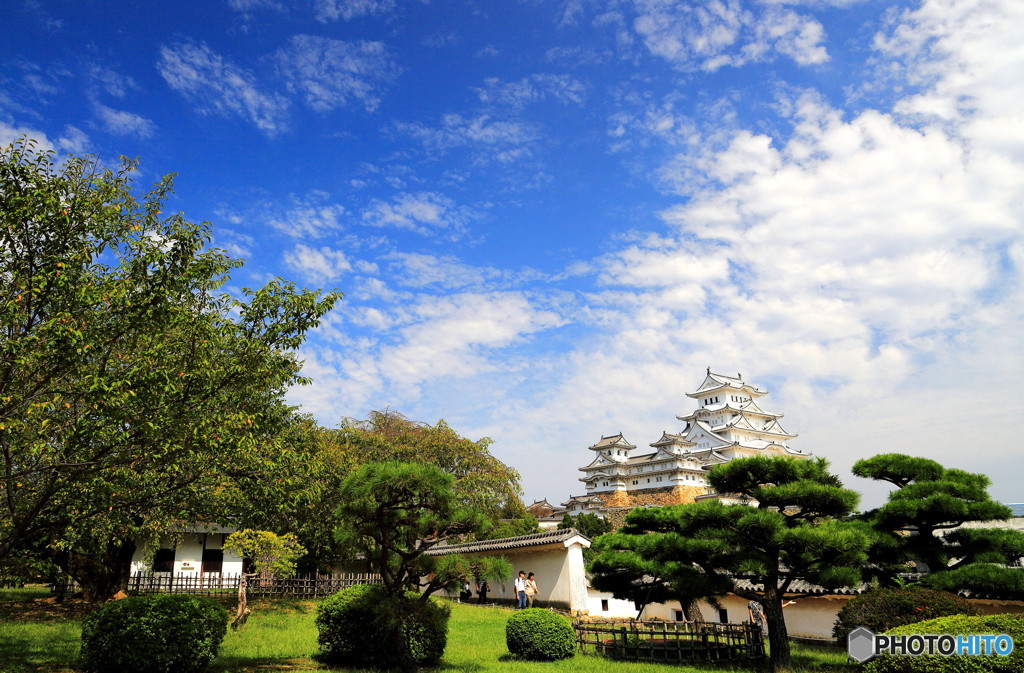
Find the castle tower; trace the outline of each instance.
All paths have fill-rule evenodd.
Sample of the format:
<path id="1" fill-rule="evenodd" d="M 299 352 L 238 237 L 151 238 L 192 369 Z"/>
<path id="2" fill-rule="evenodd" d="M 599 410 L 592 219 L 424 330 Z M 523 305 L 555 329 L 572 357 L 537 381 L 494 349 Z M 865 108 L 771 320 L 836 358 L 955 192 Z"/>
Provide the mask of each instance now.
<path id="1" fill-rule="evenodd" d="M 810 454 L 790 448 L 787 442 L 797 436 L 784 431 L 779 421 L 784 415 L 763 410 L 757 401 L 769 393 L 743 381 L 740 373 L 734 377 L 712 373 L 709 367 L 706 377 L 696 391 L 690 392 L 687 396 L 698 401 L 699 407 L 689 414 L 676 416 L 687 424 L 680 434 L 695 446 L 690 451 L 708 453 L 728 459 L 770 454 L 805 457 Z"/>
<path id="2" fill-rule="evenodd" d="M 757 455 L 784 455 L 796 458 L 807 458 L 810 454 L 791 448 L 787 442 L 797 436 L 785 431 L 779 421 L 783 415 L 764 410 L 759 403 L 769 392 L 745 382 L 739 374 L 734 377 L 714 373 L 708 368 L 705 379 L 688 397 L 698 401 L 697 409 L 688 414 L 676 416 L 686 424 L 679 433 L 663 431 L 661 438 L 650 444 L 654 452 L 641 455 L 629 455 L 634 448 L 621 434 L 602 436 L 601 440 L 588 448 L 596 454 L 589 465 L 578 469 L 585 474 L 579 479 L 586 485 L 586 495 L 577 497 L 566 504 L 603 515 L 613 508 L 668 505 L 692 501 L 696 498 L 718 497 L 709 492 L 706 477 L 709 468 L 733 459 Z"/>

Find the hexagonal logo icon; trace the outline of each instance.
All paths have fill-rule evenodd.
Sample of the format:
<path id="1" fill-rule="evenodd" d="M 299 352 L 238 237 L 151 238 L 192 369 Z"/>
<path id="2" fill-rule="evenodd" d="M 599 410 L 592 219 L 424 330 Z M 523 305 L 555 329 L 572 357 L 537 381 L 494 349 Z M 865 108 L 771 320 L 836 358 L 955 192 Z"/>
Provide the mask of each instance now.
<path id="1" fill-rule="evenodd" d="M 864 627 L 859 627 L 848 634 L 848 653 L 850 657 L 859 663 L 862 663 L 869 660 L 875 656 L 874 645 L 875 633 Z"/>

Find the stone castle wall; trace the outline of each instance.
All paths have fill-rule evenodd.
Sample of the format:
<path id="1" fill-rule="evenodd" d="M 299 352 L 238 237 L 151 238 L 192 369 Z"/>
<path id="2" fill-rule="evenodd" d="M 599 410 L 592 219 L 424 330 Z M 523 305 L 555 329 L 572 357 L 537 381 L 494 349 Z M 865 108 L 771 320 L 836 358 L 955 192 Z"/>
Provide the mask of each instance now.
<path id="1" fill-rule="evenodd" d="M 700 486 L 678 486 L 665 487 L 627 491 L 616 491 L 593 494 L 602 500 L 607 511 L 607 519 L 612 525 L 614 531 L 620 528 L 626 515 L 634 508 L 647 505 L 654 506 L 662 506 L 693 503 L 696 495 L 703 495 L 706 491 L 706 487 Z"/>

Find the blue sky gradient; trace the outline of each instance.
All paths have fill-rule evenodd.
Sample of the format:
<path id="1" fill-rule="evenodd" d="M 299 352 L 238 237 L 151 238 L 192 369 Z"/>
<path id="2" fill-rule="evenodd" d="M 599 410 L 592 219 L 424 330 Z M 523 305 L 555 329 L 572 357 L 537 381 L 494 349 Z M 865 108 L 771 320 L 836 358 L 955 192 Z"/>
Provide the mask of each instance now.
<path id="1" fill-rule="evenodd" d="M 771 389 L 766 408 L 784 413 L 796 447 L 827 457 L 846 481 L 877 505 L 885 490 L 848 475 L 854 460 L 883 451 L 908 452 L 991 475 L 996 498 L 1023 501 L 1021 359 L 1024 166 L 1024 3 L 1007 0 L 712 0 L 525 0 L 518 2 L 386 0 L 216 0 L 209 2 L 11 2 L 0 48 L 0 143 L 30 133 L 57 151 L 141 158 L 140 186 L 178 172 L 171 208 L 212 224 L 214 244 L 248 261 L 232 279 L 233 292 L 279 275 L 310 287 L 343 289 L 345 297 L 301 352 L 314 385 L 292 391 L 291 398 L 326 424 L 388 406 L 420 421 L 444 418 L 469 437 L 492 436 L 495 454 L 521 471 L 527 499 L 560 500 L 582 491 L 576 468 L 590 461 L 586 446 L 619 431 L 640 448 L 677 429 L 707 366 Z"/>

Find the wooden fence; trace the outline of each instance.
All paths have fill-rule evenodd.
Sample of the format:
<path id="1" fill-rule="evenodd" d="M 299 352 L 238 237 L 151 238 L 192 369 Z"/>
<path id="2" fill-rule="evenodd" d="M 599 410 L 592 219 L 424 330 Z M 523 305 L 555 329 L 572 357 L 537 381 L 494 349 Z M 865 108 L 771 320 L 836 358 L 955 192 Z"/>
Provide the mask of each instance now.
<path id="1" fill-rule="evenodd" d="M 576 620 L 573 625 L 579 646 L 584 650 L 593 646 L 597 652 L 613 658 L 632 661 L 660 661 L 665 662 L 738 661 L 763 658 L 765 654 L 763 634 L 759 626 L 747 623 L 676 622 L 654 621 Z"/>
<path id="2" fill-rule="evenodd" d="M 371 584 L 379 581 L 379 574 L 312 575 L 286 578 L 261 578 L 250 575 L 247 579 L 247 594 L 248 598 L 267 597 L 318 597 L 330 595 L 342 589 L 361 584 Z M 241 574 L 206 574 L 132 573 L 128 583 L 128 593 L 134 595 L 156 593 L 184 593 L 211 597 L 237 594 Z M 78 587 L 72 580 L 53 584 L 53 593 L 62 594 L 76 591 Z"/>

